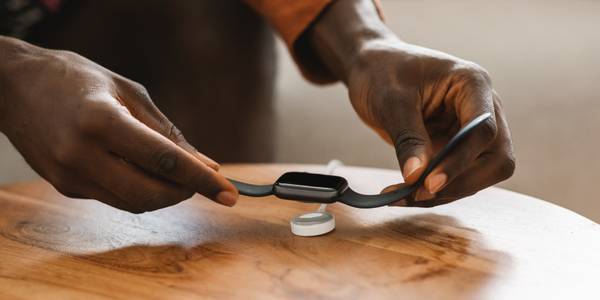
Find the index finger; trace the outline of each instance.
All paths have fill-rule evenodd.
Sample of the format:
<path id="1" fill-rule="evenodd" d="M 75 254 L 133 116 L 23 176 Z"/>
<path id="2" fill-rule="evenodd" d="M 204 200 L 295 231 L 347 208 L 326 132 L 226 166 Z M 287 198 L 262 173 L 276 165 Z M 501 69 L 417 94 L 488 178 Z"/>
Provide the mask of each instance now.
<path id="1" fill-rule="evenodd" d="M 179 184 L 222 204 L 233 207 L 238 197 L 238 192 L 232 184 L 223 176 L 183 149 L 178 146 L 172 141 L 147 126 L 130 115 L 121 113 L 111 123 L 109 133 L 105 138 L 110 151 L 154 175 Z"/>

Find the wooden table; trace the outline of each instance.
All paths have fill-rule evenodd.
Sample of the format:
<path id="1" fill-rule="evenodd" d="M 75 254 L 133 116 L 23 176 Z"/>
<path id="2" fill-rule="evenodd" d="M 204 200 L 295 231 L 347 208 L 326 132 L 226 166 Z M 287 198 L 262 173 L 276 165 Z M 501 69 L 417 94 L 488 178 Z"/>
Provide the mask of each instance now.
<path id="1" fill-rule="evenodd" d="M 95 201 L 65 199 L 44 182 L 30 182 L 5 186 L 0 189 L 0 299 L 47 299 L 186 299 L 209 298 L 266 299 L 379 299 L 600 299 L 600 225 L 570 211 L 540 200 L 497 188 L 491 188 L 455 203 L 431 209 L 390 207 L 367 210 L 360 210 L 336 204 L 329 207 L 336 217 L 337 227 L 332 233 L 318 237 L 296 237 L 291 234 L 288 222 L 294 215 L 314 209 L 316 205 L 284 201 L 274 198 L 241 198 L 235 208 L 222 207 L 200 197 L 157 212 L 135 215 L 116 210 Z M 323 172 L 324 166 L 292 165 L 227 165 L 221 170 L 230 177 L 268 184 L 288 169 Z M 397 171 L 343 167 L 334 172 L 349 179 L 352 187 L 363 192 L 378 192 L 383 186 L 400 180 Z"/>

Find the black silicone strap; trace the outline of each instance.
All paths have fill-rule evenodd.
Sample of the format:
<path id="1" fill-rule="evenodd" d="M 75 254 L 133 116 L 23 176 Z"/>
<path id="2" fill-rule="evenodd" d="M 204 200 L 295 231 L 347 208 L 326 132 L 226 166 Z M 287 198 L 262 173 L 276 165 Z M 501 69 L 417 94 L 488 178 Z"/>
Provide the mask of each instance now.
<path id="1" fill-rule="evenodd" d="M 391 204 L 399 200 L 404 199 L 409 199 L 408 197 L 416 190 L 418 186 L 414 185 L 413 186 L 409 186 L 390 192 L 383 194 L 376 194 L 372 195 L 360 194 L 349 188 L 341 195 L 338 201 L 350 206 L 358 208 L 374 208 L 383 206 Z"/>
<path id="2" fill-rule="evenodd" d="M 255 197 L 261 197 L 271 195 L 273 194 L 273 185 L 259 185 L 249 184 L 234 180 L 228 179 L 239 191 L 243 195 Z"/>

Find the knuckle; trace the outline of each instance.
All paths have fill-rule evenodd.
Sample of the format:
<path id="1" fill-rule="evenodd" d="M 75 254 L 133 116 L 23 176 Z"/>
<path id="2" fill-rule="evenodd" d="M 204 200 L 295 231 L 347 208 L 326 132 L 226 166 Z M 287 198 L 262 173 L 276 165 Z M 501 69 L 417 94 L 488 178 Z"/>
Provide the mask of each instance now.
<path id="1" fill-rule="evenodd" d="M 406 129 L 401 129 L 396 131 L 393 136 L 394 145 L 396 150 L 396 152 L 399 157 L 403 157 L 409 154 L 415 147 L 424 146 L 426 143 L 425 139 L 418 133 L 414 130 L 405 128 Z"/>
<path id="2" fill-rule="evenodd" d="M 491 86 L 492 80 L 490 73 L 484 68 L 477 64 L 475 64 L 474 67 L 474 71 L 477 75 L 477 77 L 482 79 L 485 82 Z"/>
<path id="3" fill-rule="evenodd" d="M 146 87 L 141 84 L 136 82 L 131 81 L 129 82 L 130 88 L 131 90 L 138 99 L 152 103 L 149 92 Z"/>
<path id="4" fill-rule="evenodd" d="M 167 121 L 165 126 L 168 130 L 168 137 L 173 140 L 178 141 L 183 141 L 185 140 L 181 131 L 171 122 L 169 122 Z"/>
<path id="5" fill-rule="evenodd" d="M 78 54 L 72 51 L 68 50 L 60 50 L 55 52 L 56 56 L 65 61 L 76 61 L 81 59 L 81 56 Z"/>
<path id="6" fill-rule="evenodd" d="M 496 139 L 498 132 L 498 126 L 497 126 L 495 118 L 488 118 L 481 124 L 479 130 L 485 141 L 490 142 Z"/>
<path id="7" fill-rule="evenodd" d="M 151 163 L 150 161 L 151 167 L 153 172 L 160 175 L 170 175 L 176 171 L 178 163 L 178 157 L 176 153 L 172 150 L 168 150 L 158 149 L 160 150 L 155 150 L 151 157 Z"/>
<path id="8" fill-rule="evenodd" d="M 79 131 L 86 135 L 97 135 L 105 132 L 109 130 L 116 119 L 118 115 L 114 106 L 106 101 L 90 101 L 86 108 L 79 114 L 76 125 Z"/>
<path id="9" fill-rule="evenodd" d="M 162 131 L 164 136 L 178 144 L 180 143 L 178 142 L 184 141 L 183 135 L 181 131 L 176 127 L 174 123 L 165 118 L 160 120 L 159 119 L 161 131 Z"/>
<path id="10" fill-rule="evenodd" d="M 455 67 L 455 71 L 458 76 L 468 84 L 472 84 L 478 86 L 491 86 L 491 77 L 488 71 L 479 65 L 475 63 L 471 62 L 465 62 Z"/>
<path id="11" fill-rule="evenodd" d="M 502 157 L 498 172 L 500 181 L 506 180 L 506 179 L 510 178 L 514 174 L 516 167 L 516 160 L 513 154 L 509 153 L 505 153 Z"/>

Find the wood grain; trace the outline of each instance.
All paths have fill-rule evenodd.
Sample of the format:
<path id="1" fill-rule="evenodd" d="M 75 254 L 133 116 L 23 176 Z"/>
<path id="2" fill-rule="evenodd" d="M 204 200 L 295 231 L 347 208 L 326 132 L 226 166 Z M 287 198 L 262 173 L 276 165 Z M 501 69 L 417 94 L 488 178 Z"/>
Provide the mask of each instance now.
<path id="1" fill-rule="evenodd" d="M 328 235 L 309 238 L 292 236 L 288 223 L 292 217 L 317 206 L 269 198 L 242 198 L 234 208 L 219 206 L 199 196 L 173 207 L 150 213 L 135 215 L 119 211 L 91 200 L 75 200 L 62 197 L 45 182 L 27 182 L 0 188 L 0 299 L 166 299 L 227 298 L 258 299 L 494 299 L 600 299 L 600 289 L 596 283 L 600 275 L 600 225 L 567 210 L 534 198 L 495 188 L 487 189 L 474 196 L 449 205 L 430 209 L 391 207 L 367 210 L 360 210 L 336 204 L 329 207 L 336 217 L 337 229 Z M 271 182 L 287 170 L 324 171 L 322 166 L 290 165 L 225 165 L 222 169 L 228 176 L 260 183 Z M 389 182 L 396 182 L 400 176 L 396 171 L 343 167 L 335 172 L 350 179 L 352 187 L 364 192 L 374 192 Z"/>

